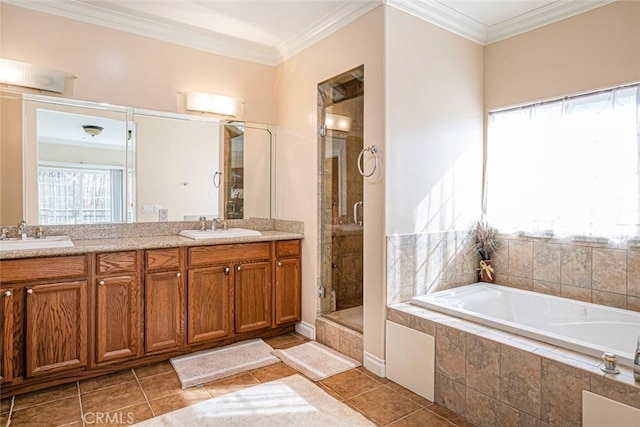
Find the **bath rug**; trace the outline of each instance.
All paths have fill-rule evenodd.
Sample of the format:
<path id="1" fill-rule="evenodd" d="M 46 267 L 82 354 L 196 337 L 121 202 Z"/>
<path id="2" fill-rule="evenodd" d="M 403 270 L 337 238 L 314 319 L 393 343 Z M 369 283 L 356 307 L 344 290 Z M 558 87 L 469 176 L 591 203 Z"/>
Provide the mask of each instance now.
<path id="1" fill-rule="evenodd" d="M 272 355 L 273 348 L 260 339 L 255 339 L 237 343 L 227 346 L 198 352 L 170 359 L 172 365 L 178 376 L 183 388 L 201 384 L 250 370 L 281 362 L 278 358 Z"/>
<path id="2" fill-rule="evenodd" d="M 312 380 L 317 381 L 321 380 L 342 372 L 352 369 L 361 365 L 359 362 L 317 342 L 312 341 L 288 349 L 272 351 L 272 354 L 278 357 L 284 363 L 302 373 Z"/>
<path id="3" fill-rule="evenodd" d="M 331 427 L 338 426 L 361 427 L 370 427 L 375 426 L 362 415 L 329 395 L 319 387 L 300 375 L 296 374 L 288 377 L 250 387 L 218 397 L 150 419 L 134 425 L 140 427 L 199 427 L 204 426 L 227 427 L 262 427 L 267 426 L 290 427 Z"/>

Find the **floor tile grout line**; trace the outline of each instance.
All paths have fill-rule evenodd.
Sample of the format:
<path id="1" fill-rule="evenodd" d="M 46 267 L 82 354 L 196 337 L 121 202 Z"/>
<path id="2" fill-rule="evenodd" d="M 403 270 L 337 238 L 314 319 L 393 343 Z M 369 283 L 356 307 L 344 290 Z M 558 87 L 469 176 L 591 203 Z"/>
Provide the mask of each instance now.
<path id="1" fill-rule="evenodd" d="M 132 367 L 131 371 L 132 371 L 137 383 L 140 388 L 142 392 L 146 402 L 152 414 L 152 418 L 155 418 L 156 416 L 155 412 L 150 404 L 150 402 L 146 393 L 143 388 L 139 379 L 134 369 Z"/>
<path id="2" fill-rule="evenodd" d="M 9 409 L 8 416 L 7 420 L 6 427 L 9 427 L 11 423 L 11 420 L 13 412 L 15 401 L 15 394 L 11 399 L 11 404 Z"/>
<path id="3" fill-rule="evenodd" d="M 76 389 L 77 387 L 79 405 L 80 409 L 81 419 L 83 426 L 84 427 L 86 426 L 85 418 L 84 414 L 84 410 L 82 404 L 82 399 L 80 389 L 79 381 L 76 381 Z"/>

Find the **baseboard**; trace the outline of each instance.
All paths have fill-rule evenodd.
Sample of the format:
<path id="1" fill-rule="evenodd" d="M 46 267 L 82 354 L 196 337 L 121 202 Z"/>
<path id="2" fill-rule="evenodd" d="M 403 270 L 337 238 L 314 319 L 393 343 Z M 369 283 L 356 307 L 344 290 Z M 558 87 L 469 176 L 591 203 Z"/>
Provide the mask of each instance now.
<path id="1" fill-rule="evenodd" d="M 379 358 L 369 353 L 364 352 L 364 367 L 368 370 L 380 377 L 384 378 L 386 376 L 385 369 L 385 360 Z"/>
<path id="2" fill-rule="evenodd" d="M 315 340 L 316 335 L 315 332 L 315 327 L 303 321 L 296 323 L 295 328 L 296 332 L 311 340 Z"/>

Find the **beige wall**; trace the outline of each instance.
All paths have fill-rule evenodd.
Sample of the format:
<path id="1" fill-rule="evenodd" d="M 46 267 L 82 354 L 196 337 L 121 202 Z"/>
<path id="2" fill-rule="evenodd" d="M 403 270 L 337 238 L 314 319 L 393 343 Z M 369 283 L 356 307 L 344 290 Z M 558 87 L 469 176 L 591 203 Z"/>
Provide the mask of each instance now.
<path id="1" fill-rule="evenodd" d="M 485 47 L 485 108 L 489 110 L 507 106 L 627 83 L 640 80 L 640 1 L 618 1 L 611 4 L 506 40 Z"/>
<path id="2" fill-rule="evenodd" d="M 305 221 L 305 239 L 303 243 L 303 270 L 302 311 L 303 321 L 311 325 L 315 324 L 316 308 L 316 290 L 318 275 L 318 149 L 317 126 L 317 84 L 334 76 L 364 64 L 365 79 L 364 116 L 364 145 L 376 144 L 381 149 L 380 158 L 385 158 L 384 124 L 383 27 L 384 7 L 379 7 L 280 65 L 277 70 L 276 84 L 277 112 L 277 194 L 276 217 Z M 365 244 L 364 301 L 364 350 L 369 354 L 384 360 L 385 269 L 384 264 L 384 160 L 379 172 L 364 182 L 365 220 L 364 240 Z"/>
<path id="3" fill-rule="evenodd" d="M 211 92 L 236 97 L 244 101 L 244 120 L 261 123 L 275 123 L 275 104 L 273 83 L 275 76 L 275 68 L 213 54 L 144 37 L 0 3 L 2 10 L 1 16 L 0 53 L 5 58 L 26 62 L 71 73 L 77 76 L 74 92 L 64 96 L 78 99 L 173 112 L 183 112 L 183 104 L 179 92 L 194 91 Z"/>
<path id="4" fill-rule="evenodd" d="M 445 30 L 390 7 L 386 17 L 386 71 L 387 189 L 386 204 L 387 210 L 386 229 L 387 235 L 446 231 L 465 229 L 479 216 L 480 207 L 483 124 L 483 47 Z"/>
<path id="5" fill-rule="evenodd" d="M 23 185 L 22 168 L 22 116 L 21 99 L 11 94 L 0 92 L 0 211 L 0 225 L 11 225 L 18 224 L 23 218 L 23 196 L 22 189 Z"/>

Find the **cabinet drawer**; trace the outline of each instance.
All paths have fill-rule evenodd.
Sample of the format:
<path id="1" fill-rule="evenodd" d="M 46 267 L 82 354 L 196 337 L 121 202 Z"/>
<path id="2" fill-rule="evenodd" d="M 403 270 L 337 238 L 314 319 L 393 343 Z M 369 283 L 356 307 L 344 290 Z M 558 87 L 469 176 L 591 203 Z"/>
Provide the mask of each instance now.
<path id="1" fill-rule="evenodd" d="M 237 262 L 252 260 L 266 259 L 270 258 L 270 242 L 263 242 L 259 243 L 252 243 L 232 245 L 225 245 L 201 247 L 189 248 L 189 266 L 224 263 Z"/>
<path id="2" fill-rule="evenodd" d="M 179 267 L 180 261 L 180 248 L 170 248 L 168 249 L 163 249 L 149 250 L 145 251 L 145 263 L 146 269 L 174 268 Z"/>
<path id="3" fill-rule="evenodd" d="M 79 277 L 86 276 L 88 272 L 86 256 L 81 255 L 77 256 L 53 257 L 7 260 L 0 261 L 1 279 L 3 283 L 11 282 L 28 281 L 51 279 Z"/>
<path id="4" fill-rule="evenodd" d="M 300 254 L 300 240 L 290 240 L 288 241 L 276 241 L 276 258 L 299 256 Z"/>
<path id="5" fill-rule="evenodd" d="M 105 274 L 118 273 L 135 272 L 136 268 L 136 251 L 129 251 L 125 252 L 119 252 L 96 254 L 96 273 L 100 275 Z"/>

